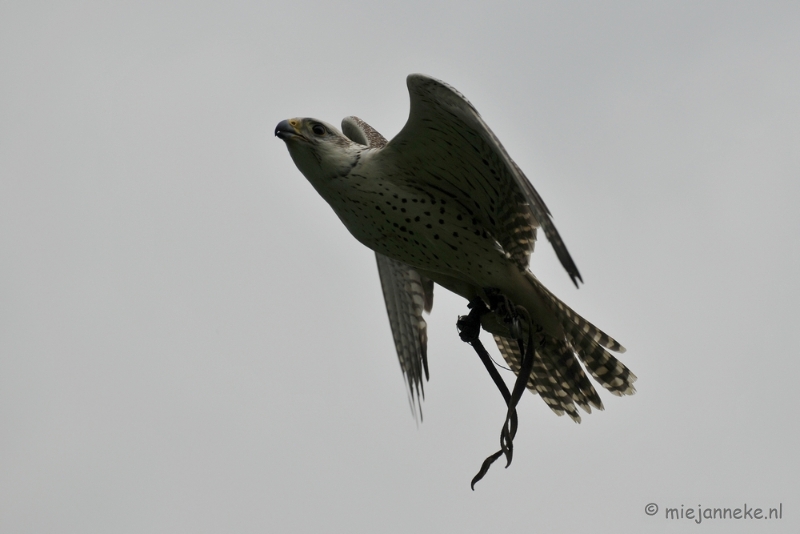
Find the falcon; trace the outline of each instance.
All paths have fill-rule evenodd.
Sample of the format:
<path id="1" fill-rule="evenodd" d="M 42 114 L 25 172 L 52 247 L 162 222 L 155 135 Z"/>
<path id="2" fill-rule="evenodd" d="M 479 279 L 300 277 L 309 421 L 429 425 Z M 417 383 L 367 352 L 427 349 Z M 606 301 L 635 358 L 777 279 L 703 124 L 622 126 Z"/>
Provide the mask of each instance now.
<path id="1" fill-rule="evenodd" d="M 529 270 L 529 261 L 540 227 L 576 287 L 583 279 L 554 225 L 548 207 L 472 105 L 460 92 L 443 82 L 419 73 L 407 76 L 411 113 L 403 129 L 389 142 L 359 117 L 344 118 L 341 132 L 329 124 L 313 118 L 294 118 L 279 122 L 274 134 L 285 142 L 294 163 L 357 240 L 374 251 L 395 346 L 414 410 L 424 396 L 423 376 L 428 379 L 426 323 L 422 314 L 432 308 L 434 283 L 467 299 L 472 304 L 487 303 L 479 325 L 491 334 L 508 366 L 518 375 L 523 367 L 522 344 L 516 341 L 523 336 L 490 304 L 499 295 L 520 306 L 540 334 L 528 376 L 517 377 L 556 413 L 580 422 L 579 406 L 587 413 L 604 407 L 586 372 L 608 391 L 617 396 L 633 394 L 636 377 L 608 351 L 622 353 L 626 349 L 554 296 Z"/>

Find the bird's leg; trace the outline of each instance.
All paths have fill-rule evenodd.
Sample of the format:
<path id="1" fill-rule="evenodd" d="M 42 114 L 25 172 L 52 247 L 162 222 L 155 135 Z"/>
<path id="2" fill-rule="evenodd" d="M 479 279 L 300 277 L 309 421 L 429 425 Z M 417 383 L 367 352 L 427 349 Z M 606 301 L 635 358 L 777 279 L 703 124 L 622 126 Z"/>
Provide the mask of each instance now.
<path id="1" fill-rule="evenodd" d="M 482 315 L 490 311 L 484 302 L 480 297 L 476 297 L 469 302 L 468 307 L 470 311 L 468 315 L 459 317 L 456 325 L 461 339 L 465 342 L 471 344 L 479 341 L 479 336 L 481 325 L 480 320 Z"/>

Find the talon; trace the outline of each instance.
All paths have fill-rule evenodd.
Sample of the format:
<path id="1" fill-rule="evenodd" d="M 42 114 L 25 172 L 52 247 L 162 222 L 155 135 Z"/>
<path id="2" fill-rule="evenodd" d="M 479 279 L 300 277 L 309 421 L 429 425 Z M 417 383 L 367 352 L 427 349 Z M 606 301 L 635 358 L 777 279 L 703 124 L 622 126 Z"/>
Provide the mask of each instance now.
<path id="1" fill-rule="evenodd" d="M 472 344 L 478 340 L 481 327 L 480 317 L 489 311 L 489 310 L 480 298 L 474 298 L 468 305 L 471 311 L 465 316 L 459 316 L 456 326 L 462 341 Z"/>

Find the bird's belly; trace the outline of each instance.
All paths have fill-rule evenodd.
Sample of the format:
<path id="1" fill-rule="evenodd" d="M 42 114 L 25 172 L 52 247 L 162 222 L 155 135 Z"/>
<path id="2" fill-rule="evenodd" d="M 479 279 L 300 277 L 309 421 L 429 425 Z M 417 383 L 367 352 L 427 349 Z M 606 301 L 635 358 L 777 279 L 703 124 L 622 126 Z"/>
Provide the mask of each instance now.
<path id="1" fill-rule="evenodd" d="M 386 194 L 351 195 L 346 202 L 330 203 L 339 217 L 354 237 L 372 250 L 422 270 L 438 272 L 480 287 L 490 287 L 499 278 L 505 277 L 508 267 L 516 267 L 505 255 L 493 237 L 486 232 L 482 225 L 461 206 L 452 201 L 408 194 Z"/>

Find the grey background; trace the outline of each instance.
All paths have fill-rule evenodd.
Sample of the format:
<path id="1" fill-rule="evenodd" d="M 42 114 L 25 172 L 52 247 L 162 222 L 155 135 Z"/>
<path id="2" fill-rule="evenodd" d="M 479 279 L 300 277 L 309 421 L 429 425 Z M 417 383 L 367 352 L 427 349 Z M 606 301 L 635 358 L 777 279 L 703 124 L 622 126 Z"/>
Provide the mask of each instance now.
<path id="1" fill-rule="evenodd" d="M 800 527 L 798 410 L 800 265 L 800 6 L 794 2 L 616 2 L 612 3 L 546 2 L 265 2 L 1 2 L 0 11 L 0 531 L 12 533 L 207 532 L 491 532 L 514 528 L 532 532 L 615 531 L 789 532 Z M 546 200 L 587 284 L 575 291 L 545 240 L 538 244 L 531 268 L 557 295 L 629 348 L 622 360 L 640 377 L 636 396 L 619 399 L 601 391 L 607 411 L 586 416 L 581 426 L 553 415 L 537 397 L 524 396 L 515 459 L 508 471 L 497 465 L 472 493 L 468 484 L 484 457 L 497 449 L 503 402 L 473 352 L 458 340 L 454 325 L 466 302 L 439 288 L 429 323 L 431 379 L 427 387 L 422 425 L 410 415 L 371 252 L 355 241 L 293 165 L 284 145 L 271 134 L 278 120 L 309 115 L 335 124 L 354 113 L 391 138 L 409 113 L 405 75 L 424 72 L 453 84 L 471 100 Z M 664 507 L 767 507 L 784 503 L 781 521 L 668 521 Z M 643 513 L 650 501 L 663 508 L 654 518 Z"/>

